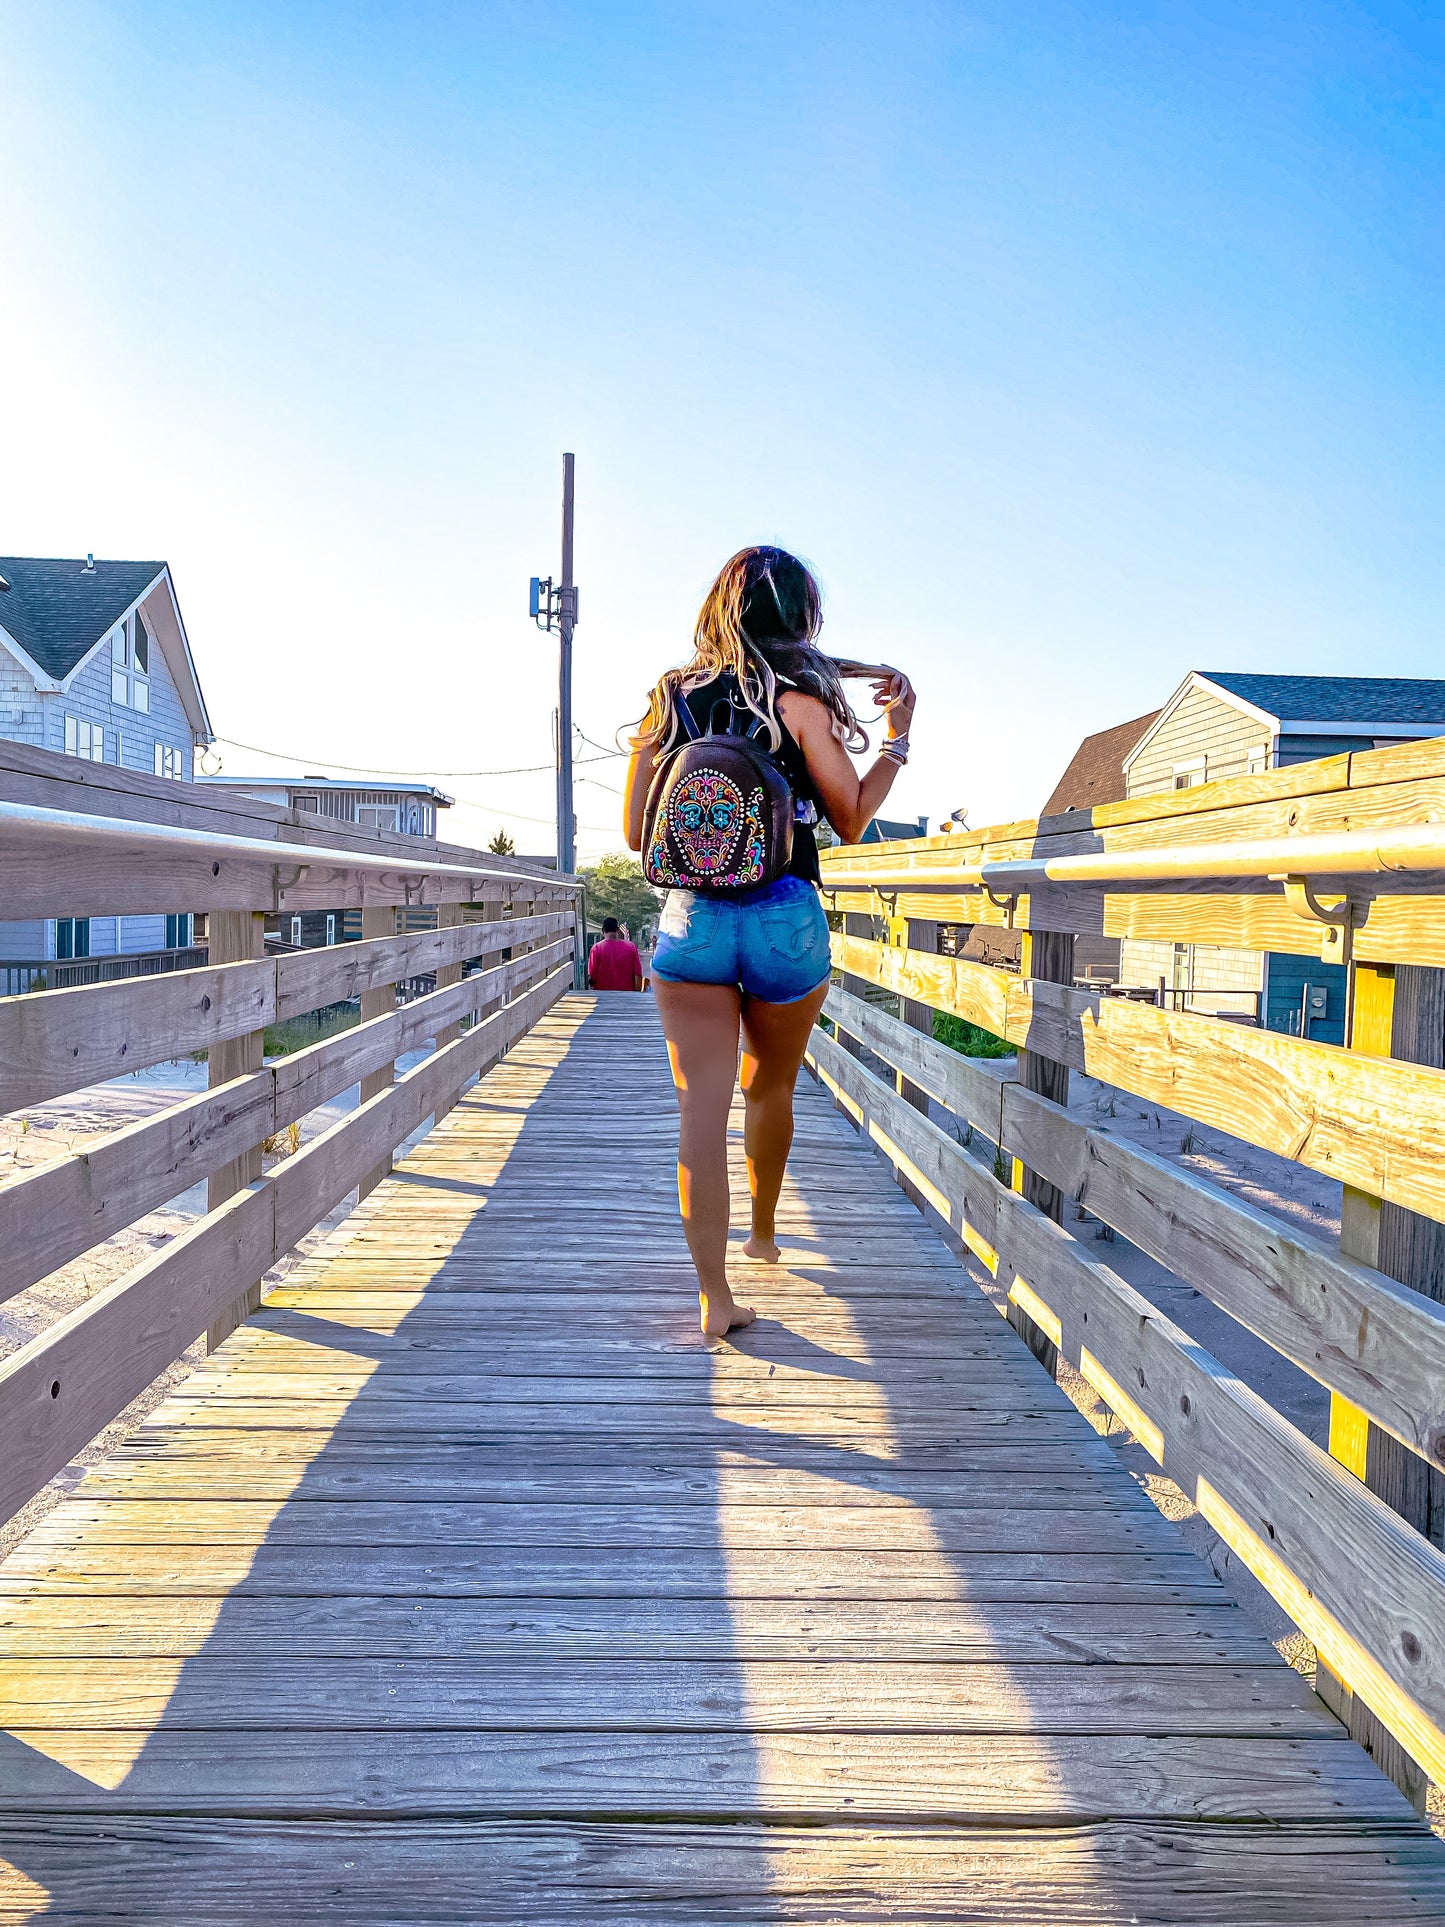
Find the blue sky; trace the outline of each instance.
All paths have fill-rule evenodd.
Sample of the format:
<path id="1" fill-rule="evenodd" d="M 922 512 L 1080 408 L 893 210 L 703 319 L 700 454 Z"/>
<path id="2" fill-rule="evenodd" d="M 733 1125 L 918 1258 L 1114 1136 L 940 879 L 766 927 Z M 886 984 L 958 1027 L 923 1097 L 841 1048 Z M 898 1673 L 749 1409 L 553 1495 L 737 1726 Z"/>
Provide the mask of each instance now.
<path id="1" fill-rule="evenodd" d="M 0 552 L 164 556 L 171 561 L 218 729 L 302 762 L 475 771 L 548 761 L 555 657 L 524 616 L 527 575 L 554 567 L 561 449 L 579 457 L 577 716 L 606 742 L 685 646 L 698 599 L 720 560 L 747 540 L 778 540 L 811 558 L 824 582 L 832 647 L 905 665 L 921 689 L 914 760 L 893 793 L 899 815 L 967 807 L 975 824 L 1034 814 L 1081 735 L 1156 706 L 1190 667 L 1399 674 L 1442 672 L 1445 17 L 1438 9 L 1332 4 L 703 4 L 8 4 L 0 0 L 1 351 Z M 458 835 L 509 824 L 522 848 L 551 848 L 549 776 L 448 779 L 483 808 L 455 814 Z M 585 857 L 616 845 L 616 765 L 596 765 L 577 794 Z M 254 753 L 222 745 L 228 773 L 264 766 Z"/>

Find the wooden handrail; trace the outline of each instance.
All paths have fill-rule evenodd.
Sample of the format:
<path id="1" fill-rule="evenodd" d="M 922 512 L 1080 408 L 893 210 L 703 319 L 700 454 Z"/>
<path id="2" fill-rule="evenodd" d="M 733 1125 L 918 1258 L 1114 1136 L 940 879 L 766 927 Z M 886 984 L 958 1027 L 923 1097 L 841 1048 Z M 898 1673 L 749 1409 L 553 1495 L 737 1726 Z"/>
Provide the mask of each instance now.
<path id="1" fill-rule="evenodd" d="M 571 910 L 267 956 L 248 961 L 0 1000 L 0 1110 L 12 1110 L 197 1050 L 439 966 L 489 955 L 520 941 L 550 938 L 572 927 Z"/>
<path id="2" fill-rule="evenodd" d="M 808 1055 L 812 1067 L 892 1162 L 986 1262 L 1010 1297 L 1042 1329 L 1315 1644 L 1327 1663 L 1436 1779 L 1445 1775 L 1445 1556 L 1109 1269 L 1087 1254 L 1077 1240 L 1006 1185 L 825 1033 L 814 1031 Z"/>
<path id="3" fill-rule="evenodd" d="M 394 1147 L 500 1057 L 572 984 L 570 961 L 369 1100 L 261 1179 L 236 1194 L 154 1255 L 0 1364 L 0 1517 L 10 1516 L 149 1385 L 204 1329 L 285 1254 Z M 481 978 L 457 987 L 469 991 Z"/>
<path id="4" fill-rule="evenodd" d="M 1360 959 L 1445 966 L 1445 743 L 1444 739 L 1354 755 L 984 830 L 822 852 L 823 883 L 839 909 L 874 910 L 944 921 L 1213 945 L 1338 958 L 1347 947 Z M 1328 908 L 1338 910 L 1335 938 L 1329 938 Z"/>
<path id="5" fill-rule="evenodd" d="M 1026 978 L 990 966 L 840 935 L 833 940 L 835 965 L 904 997 L 953 1013 L 1020 1047 L 1039 1050 L 1051 1059 L 1438 1220 L 1445 1221 L 1445 1146 L 1438 1124 L 1445 1111 L 1445 1070 L 1345 1052 L 1334 1046 Z"/>
<path id="6" fill-rule="evenodd" d="M 1445 1308 L 1378 1271 L 1345 1257 L 1334 1247 L 1100 1126 L 1083 1124 L 1046 1098 L 1026 1089 L 995 1062 L 968 1059 L 834 985 L 824 1014 L 1010 1156 L 1017 1157 L 1185 1282 L 1195 1287 L 1318 1381 L 1343 1394 L 1408 1447 L 1445 1469 Z"/>
<path id="7" fill-rule="evenodd" d="M 111 770 L 97 777 L 70 759 L 0 748 L 0 899 L 10 917 L 207 909 L 213 913 L 209 961 L 199 968 L 0 1000 L 0 1109 L 17 1109 L 191 1052 L 208 1051 L 216 1086 L 0 1186 L 0 1300 L 25 1289 L 204 1178 L 212 1209 L 186 1232 L 0 1365 L 0 1516 L 30 1497 L 204 1331 L 215 1345 L 257 1299 L 259 1279 L 341 1199 L 389 1168 L 392 1151 L 429 1117 L 442 1113 L 573 984 L 579 885 L 548 870 L 424 840 L 335 828 Z M 359 905 L 389 931 L 363 942 L 261 955 L 262 912 Z M 359 996 L 369 1020 L 263 1066 L 262 1033 L 270 1023 Z M 260 1145 L 360 1079 L 361 1105 L 262 1178 Z M 400 904 L 436 905 L 438 928 L 393 934 Z M 393 985 L 434 973 L 437 989 L 397 1009 Z M 395 1058 L 431 1038 L 436 1048 L 400 1081 L 390 1081 Z M 491 966 L 461 978 L 463 965 Z"/>
<path id="8" fill-rule="evenodd" d="M 276 1060 L 261 1070 L 190 1097 L 154 1116 L 86 1144 L 84 1149 L 0 1183 L 0 1302 L 20 1291 L 175 1196 L 218 1167 L 350 1087 L 363 1076 L 496 999 L 514 996 L 572 954 L 571 936 L 561 936 L 537 949 Z M 515 940 L 522 919 L 510 924 L 464 926 L 468 937 L 496 948 L 502 932 Z M 561 918 L 538 918 L 536 924 L 561 923 Z"/>

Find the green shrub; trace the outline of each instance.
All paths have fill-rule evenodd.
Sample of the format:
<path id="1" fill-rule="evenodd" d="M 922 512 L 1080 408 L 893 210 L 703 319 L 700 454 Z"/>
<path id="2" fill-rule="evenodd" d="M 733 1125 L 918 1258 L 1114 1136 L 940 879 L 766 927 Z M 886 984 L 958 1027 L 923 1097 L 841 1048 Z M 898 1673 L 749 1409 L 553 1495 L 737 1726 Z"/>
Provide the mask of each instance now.
<path id="1" fill-rule="evenodd" d="M 267 1059 L 291 1054 L 357 1025 L 360 1021 L 359 1007 L 353 1003 L 343 1003 L 282 1021 L 268 1026 L 265 1033 L 264 1052 Z"/>
<path id="2" fill-rule="evenodd" d="M 935 1011 L 933 1021 L 933 1034 L 935 1041 L 941 1042 L 963 1055 L 976 1058 L 1000 1058 L 1016 1054 L 1014 1045 L 986 1030 L 951 1013 Z"/>

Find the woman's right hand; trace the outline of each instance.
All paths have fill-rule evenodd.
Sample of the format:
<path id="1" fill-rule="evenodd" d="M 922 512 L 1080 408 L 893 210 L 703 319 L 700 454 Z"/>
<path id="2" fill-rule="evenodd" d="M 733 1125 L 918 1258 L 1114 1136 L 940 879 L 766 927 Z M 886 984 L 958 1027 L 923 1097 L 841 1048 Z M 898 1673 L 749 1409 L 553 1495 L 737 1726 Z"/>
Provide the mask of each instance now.
<path id="1" fill-rule="evenodd" d="M 887 739 L 894 739 L 908 734 L 916 702 L 916 695 L 909 679 L 904 673 L 884 664 L 879 668 L 887 673 L 879 676 L 872 684 L 872 694 L 875 705 L 884 712 L 887 726 Z"/>

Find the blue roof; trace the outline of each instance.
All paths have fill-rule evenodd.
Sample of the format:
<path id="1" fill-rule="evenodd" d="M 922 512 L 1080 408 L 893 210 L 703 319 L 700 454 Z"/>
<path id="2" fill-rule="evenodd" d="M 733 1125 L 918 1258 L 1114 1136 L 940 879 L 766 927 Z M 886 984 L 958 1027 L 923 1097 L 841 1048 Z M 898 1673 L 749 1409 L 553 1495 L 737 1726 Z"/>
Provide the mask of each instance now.
<path id="1" fill-rule="evenodd" d="M 0 625 L 49 677 L 61 682 L 108 632 L 167 566 L 159 561 L 97 561 L 89 571 L 83 559 L 0 558 L 0 576 L 10 587 L 0 591 Z"/>
<path id="2" fill-rule="evenodd" d="M 1280 722 L 1378 725 L 1386 734 L 1392 724 L 1413 727 L 1438 724 L 1445 734 L 1445 680 L 1402 678 L 1339 677 L 1200 671 L 1201 675 Z"/>

